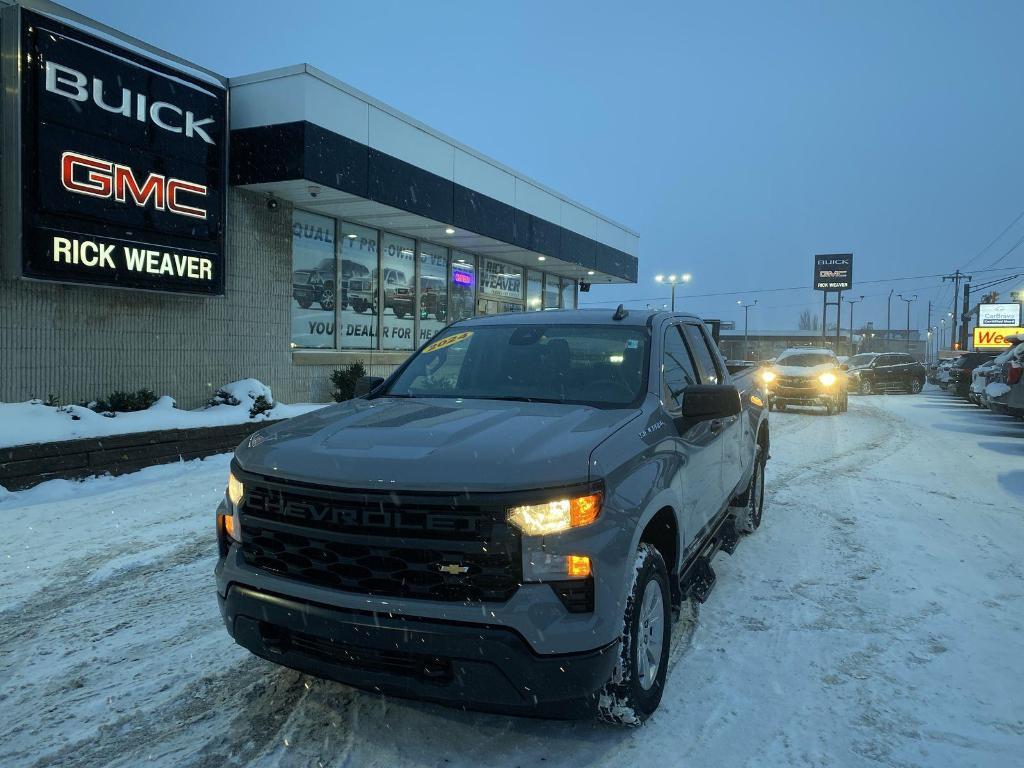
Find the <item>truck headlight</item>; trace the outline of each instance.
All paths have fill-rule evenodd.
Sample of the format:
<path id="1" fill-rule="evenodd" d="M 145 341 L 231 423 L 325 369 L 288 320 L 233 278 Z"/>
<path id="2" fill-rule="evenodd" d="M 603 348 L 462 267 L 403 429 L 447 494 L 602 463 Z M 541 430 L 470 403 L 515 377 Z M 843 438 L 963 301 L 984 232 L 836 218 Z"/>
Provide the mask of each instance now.
<path id="1" fill-rule="evenodd" d="M 244 484 L 234 476 L 233 472 L 229 472 L 226 494 L 233 507 L 237 507 L 240 503 L 244 494 Z"/>
<path id="2" fill-rule="evenodd" d="M 560 499 L 545 503 L 513 507 L 508 510 L 508 520 L 525 534 L 535 536 L 548 535 L 587 525 L 595 521 L 600 513 L 602 497 L 601 492 L 584 496 Z"/>
<path id="3" fill-rule="evenodd" d="M 244 484 L 229 471 L 229 476 L 226 491 L 226 496 L 228 501 L 227 508 L 228 514 L 223 515 L 223 523 L 224 531 L 229 538 L 240 544 L 242 539 L 239 511 L 239 506 L 244 496 Z"/>
<path id="4" fill-rule="evenodd" d="M 836 375 L 830 372 L 827 372 L 820 375 L 818 380 L 821 384 L 827 387 L 832 386 L 837 380 Z"/>
<path id="5" fill-rule="evenodd" d="M 765 370 L 761 372 L 760 377 L 763 383 L 767 384 L 773 381 L 776 377 L 775 373 L 769 370 Z"/>

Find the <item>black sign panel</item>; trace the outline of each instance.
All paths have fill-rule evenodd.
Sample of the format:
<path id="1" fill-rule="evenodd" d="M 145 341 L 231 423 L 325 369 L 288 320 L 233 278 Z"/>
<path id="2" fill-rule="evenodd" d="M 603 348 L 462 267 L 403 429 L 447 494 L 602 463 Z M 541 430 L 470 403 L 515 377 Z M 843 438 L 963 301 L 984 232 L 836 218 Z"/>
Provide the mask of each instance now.
<path id="1" fill-rule="evenodd" d="M 223 88 L 43 16 L 22 9 L 22 274 L 30 278 L 150 290 L 218 295 L 224 293 L 224 239 L 227 120 L 227 95 Z"/>
<path id="2" fill-rule="evenodd" d="M 814 267 L 813 286 L 815 290 L 830 291 L 842 291 L 849 290 L 853 286 L 852 272 L 853 254 L 826 254 L 814 256 Z"/>

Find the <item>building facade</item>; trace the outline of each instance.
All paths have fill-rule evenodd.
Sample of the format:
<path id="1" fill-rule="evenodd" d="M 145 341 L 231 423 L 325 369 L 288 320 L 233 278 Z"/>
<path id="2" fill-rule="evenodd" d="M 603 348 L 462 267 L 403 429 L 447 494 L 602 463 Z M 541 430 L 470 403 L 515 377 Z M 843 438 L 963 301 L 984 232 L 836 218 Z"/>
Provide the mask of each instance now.
<path id="1" fill-rule="evenodd" d="M 284 401 L 328 400 L 330 371 L 358 361 L 372 374 L 385 375 L 450 322 L 475 315 L 576 307 L 580 285 L 636 282 L 639 235 L 306 64 L 228 80 L 52 4 L 25 2 L 5 8 L 0 23 L 4 43 L 3 236 L 0 287 L 0 402 L 49 397 L 73 403 L 143 386 L 176 397 L 183 408 L 202 404 L 223 382 L 250 377 L 261 379 Z"/>

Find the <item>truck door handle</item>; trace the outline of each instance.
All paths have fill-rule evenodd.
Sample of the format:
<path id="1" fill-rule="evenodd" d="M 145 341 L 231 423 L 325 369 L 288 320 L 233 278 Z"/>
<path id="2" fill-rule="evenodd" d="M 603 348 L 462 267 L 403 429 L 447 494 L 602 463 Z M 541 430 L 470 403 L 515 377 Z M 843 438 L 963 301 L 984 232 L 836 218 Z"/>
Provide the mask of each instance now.
<path id="1" fill-rule="evenodd" d="M 711 434 L 718 434 L 723 429 L 724 425 L 724 421 L 720 419 L 716 419 L 711 421 L 709 427 Z"/>

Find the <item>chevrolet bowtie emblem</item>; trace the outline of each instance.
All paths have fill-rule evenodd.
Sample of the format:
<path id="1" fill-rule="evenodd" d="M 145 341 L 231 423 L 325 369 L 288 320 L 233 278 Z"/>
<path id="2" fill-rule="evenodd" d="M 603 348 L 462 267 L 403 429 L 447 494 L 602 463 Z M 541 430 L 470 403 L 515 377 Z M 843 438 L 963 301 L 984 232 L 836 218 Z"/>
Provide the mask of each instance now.
<path id="1" fill-rule="evenodd" d="M 470 568 L 456 564 L 445 564 L 436 566 L 440 572 L 446 573 L 452 575 L 457 575 L 467 573 Z"/>

